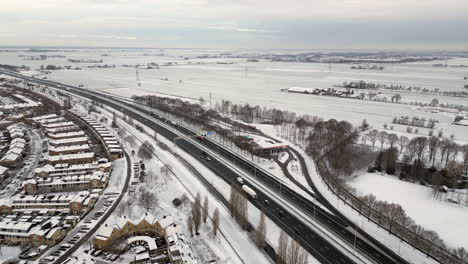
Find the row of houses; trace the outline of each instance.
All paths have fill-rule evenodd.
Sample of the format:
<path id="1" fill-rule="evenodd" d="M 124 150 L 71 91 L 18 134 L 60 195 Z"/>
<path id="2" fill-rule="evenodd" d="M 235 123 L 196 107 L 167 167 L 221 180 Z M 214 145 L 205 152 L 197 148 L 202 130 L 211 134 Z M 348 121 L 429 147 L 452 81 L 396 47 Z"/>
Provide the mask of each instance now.
<path id="1" fill-rule="evenodd" d="M 37 215 L 71 217 L 76 217 L 77 221 L 84 215 L 93 208 L 108 183 L 112 167 L 111 163 L 105 157 L 97 160 L 92 147 L 92 143 L 83 129 L 74 122 L 64 117 L 53 114 L 30 118 L 27 122 L 42 129 L 48 138 L 45 142 L 48 146 L 48 155 L 44 156 L 44 166 L 34 169 L 34 175 L 23 182 L 21 193 L 9 199 L 0 200 L 0 217 L 9 217 L 15 215 Z M 53 245 L 62 239 L 69 227 L 68 223 L 62 223 L 44 228 L 40 225 L 26 227 L 21 230 L 8 229 L 9 226 L 20 225 L 20 220 L 9 219 L 8 222 L 0 222 L 0 229 L 4 227 L 9 234 L 0 235 L 0 243 L 9 244 L 27 244 L 49 246 Z"/>
<path id="2" fill-rule="evenodd" d="M 95 135 L 100 141 L 103 146 L 104 146 L 106 153 L 110 160 L 114 160 L 123 157 L 123 151 L 120 144 L 118 139 L 113 135 L 107 129 L 101 125 L 95 120 L 82 113 L 75 109 L 71 109 L 73 110 L 69 110 L 70 115 L 74 116 L 77 119 L 81 120 L 92 130 Z"/>
<path id="3" fill-rule="evenodd" d="M 17 123 L 6 128 L 9 134 L 12 139 L 10 143 L 9 148 L 5 155 L 0 159 L 0 166 L 12 167 L 16 167 L 22 159 L 22 154 L 24 153 L 26 144 L 25 135 L 22 128 Z"/>
<path id="4" fill-rule="evenodd" d="M 0 111 L 4 114 L 8 114 L 27 111 L 33 111 L 38 109 L 38 108 L 42 107 L 42 103 L 40 102 L 35 101 L 20 94 L 13 94 L 13 96 L 24 102 L 19 103 L 1 104 L 0 105 Z"/>
<path id="5" fill-rule="evenodd" d="M 0 201 L 1 203 L 1 213 L 6 214 L 32 212 L 40 213 L 38 212 L 45 210 L 49 213 L 59 213 L 63 215 L 82 215 L 88 211 L 93 207 L 99 196 L 99 193 L 93 193 L 89 191 L 79 191 L 81 192 L 67 193 L 53 193 L 33 195 L 19 195 L 9 199 Z"/>
<path id="6" fill-rule="evenodd" d="M 56 192 L 73 192 L 85 190 L 98 190 L 98 193 L 101 193 L 103 189 L 107 186 L 109 179 L 109 172 L 95 171 L 91 174 L 81 175 L 73 175 L 61 177 L 50 177 L 45 179 L 37 177 L 33 179 L 26 180 L 23 184 L 23 189 L 26 194 L 40 194 Z"/>
<path id="7" fill-rule="evenodd" d="M 44 211 L 34 214 L 31 212 L 19 215 L 8 215 L 1 217 L 0 224 L 0 244 L 25 245 L 32 245 L 44 249 L 49 246 L 55 245 L 59 241 L 65 236 L 66 232 L 77 224 L 79 220 L 79 216 L 53 216 L 48 214 Z"/>

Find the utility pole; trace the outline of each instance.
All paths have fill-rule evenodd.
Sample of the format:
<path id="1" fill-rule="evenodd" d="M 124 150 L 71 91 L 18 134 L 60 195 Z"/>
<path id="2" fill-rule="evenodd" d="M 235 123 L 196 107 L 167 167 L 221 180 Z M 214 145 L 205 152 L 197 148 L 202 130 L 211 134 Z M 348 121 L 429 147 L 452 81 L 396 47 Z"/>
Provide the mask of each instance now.
<path id="1" fill-rule="evenodd" d="M 210 111 L 212 108 L 212 94 L 210 90 Z"/>

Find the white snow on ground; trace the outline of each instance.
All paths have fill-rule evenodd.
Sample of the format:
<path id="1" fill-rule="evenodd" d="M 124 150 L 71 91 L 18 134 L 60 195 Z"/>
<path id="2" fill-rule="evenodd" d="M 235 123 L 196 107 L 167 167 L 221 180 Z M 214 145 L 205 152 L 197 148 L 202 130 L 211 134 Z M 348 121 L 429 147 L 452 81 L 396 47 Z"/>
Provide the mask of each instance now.
<path id="1" fill-rule="evenodd" d="M 373 193 L 378 199 L 399 204 L 404 208 L 407 215 L 414 219 L 416 223 L 427 229 L 436 231 L 440 236 L 449 246 L 454 248 L 462 246 L 468 249 L 468 225 L 465 223 L 468 218 L 468 208 L 458 205 L 445 202 L 435 199 L 431 188 L 399 180 L 398 178 L 384 174 L 374 173 L 366 173 L 356 177 L 349 181 L 350 185 L 355 188 L 362 195 Z"/>
<path id="2" fill-rule="evenodd" d="M 126 159 L 122 158 L 112 162 L 112 174 L 109 180 L 109 182 L 107 188 L 105 189 L 105 193 L 113 192 L 118 193 L 121 191 L 125 182 L 127 174 L 126 161 Z"/>
<path id="3" fill-rule="evenodd" d="M 3 263 L 9 260 L 16 259 L 17 259 L 21 251 L 20 247 L 13 247 L 5 246 L 1 246 L 0 249 L 0 263 Z"/>
<path id="4" fill-rule="evenodd" d="M 287 152 L 282 152 L 280 153 L 278 158 L 279 162 L 284 163 L 289 157 L 289 153 Z"/>
<path id="5" fill-rule="evenodd" d="M 194 239 L 206 244 L 210 250 L 227 263 L 271 263 L 270 259 L 260 251 L 256 247 L 252 240 L 249 239 L 247 233 L 242 231 L 231 217 L 229 211 L 207 191 L 194 175 L 173 156 L 168 152 L 161 150 L 156 144 L 155 146 L 158 157 L 146 162 L 147 167 L 147 171 L 152 170 L 158 174 L 162 164 L 169 164 L 179 180 L 172 176 L 163 189 L 161 186 L 157 191 L 160 202 L 159 206 L 165 214 L 171 214 L 185 227 L 187 212 L 180 212 L 173 207 L 171 203 L 175 197 L 179 197 L 184 193 L 188 193 L 190 198 L 200 192 L 202 196 L 208 195 L 210 203 L 210 214 L 211 216 L 216 208 L 220 208 L 220 230 L 225 236 L 218 235 L 214 240 L 208 235 L 211 231 L 210 224 L 202 228 L 202 235 Z M 118 118 L 118 124 L 124 128 L 127 133 L 132 134 L 137 141 L 143 141 L 147 140 L 154 142 L 153 138 L 140 132 L 133 127 Z M 130 215 L 141 215 L 142 211 L 136 205 Z M 174 144 L 161 136 L 157 139 L 162 141 L 170 147 Z M 131 146 L 125 143 L 125 148 L 129 150 L 133 149 L 137 150 L 138 146 Z M 105 111 L 108 116 L 112 116 L 109 112 Z M 239 258 L 237 254 L 241 255 L 242 261 Z M 249 252 L 249 254 L 241 254 L 244 252 Z M 202 164 L 201 167 L 208 171 Z M 113 221 L 111 216 L 109 222 Z M 191 234 L 187 234 L 189 238 Z"/>

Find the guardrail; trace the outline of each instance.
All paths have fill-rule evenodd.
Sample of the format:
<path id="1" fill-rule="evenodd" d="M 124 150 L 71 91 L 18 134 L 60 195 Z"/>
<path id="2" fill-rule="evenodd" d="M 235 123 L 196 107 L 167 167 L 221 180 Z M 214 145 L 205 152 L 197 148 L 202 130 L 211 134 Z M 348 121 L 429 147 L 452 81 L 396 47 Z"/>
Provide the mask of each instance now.
<path id="1" fill-rule="evenodd" d="M 438 262 L 446 264 L 465 264 L 465 262 L 447 250 L 435 244 L 431 241 L 417 234 L 413 231 L 402 225 L 397 223 L 392 223 L 392 229 L 385 226 L 391 221 L 381 213 L 370 207 L 344 187 L 330 171 L 322 159 L 317 159 L 316 163 L 319 174 L 329 190 L 339 199 L 365 217 L 367 220 L 372 222 L 380 228 L 382 228 L 399 239 L 427 256 Z M 416 243 L 420 243 L 424 246 L 417 246 Z"/>

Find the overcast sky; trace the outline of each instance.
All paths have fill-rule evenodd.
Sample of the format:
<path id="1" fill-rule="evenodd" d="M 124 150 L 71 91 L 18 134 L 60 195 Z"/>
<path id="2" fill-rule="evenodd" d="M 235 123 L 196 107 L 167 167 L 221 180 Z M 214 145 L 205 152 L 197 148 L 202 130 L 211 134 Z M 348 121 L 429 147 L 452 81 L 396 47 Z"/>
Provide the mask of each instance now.
<path id="1" fill-rule="evenodd" d="M 221 48 L 273 48 L 322 49 L 327 48 L 338 49 L 468 49 L 468 0 L 282 0 L 96 0 L 4 0 L 0 6 L 0 45 L 45 46 L 105 46 L 128 47 Z"/>

